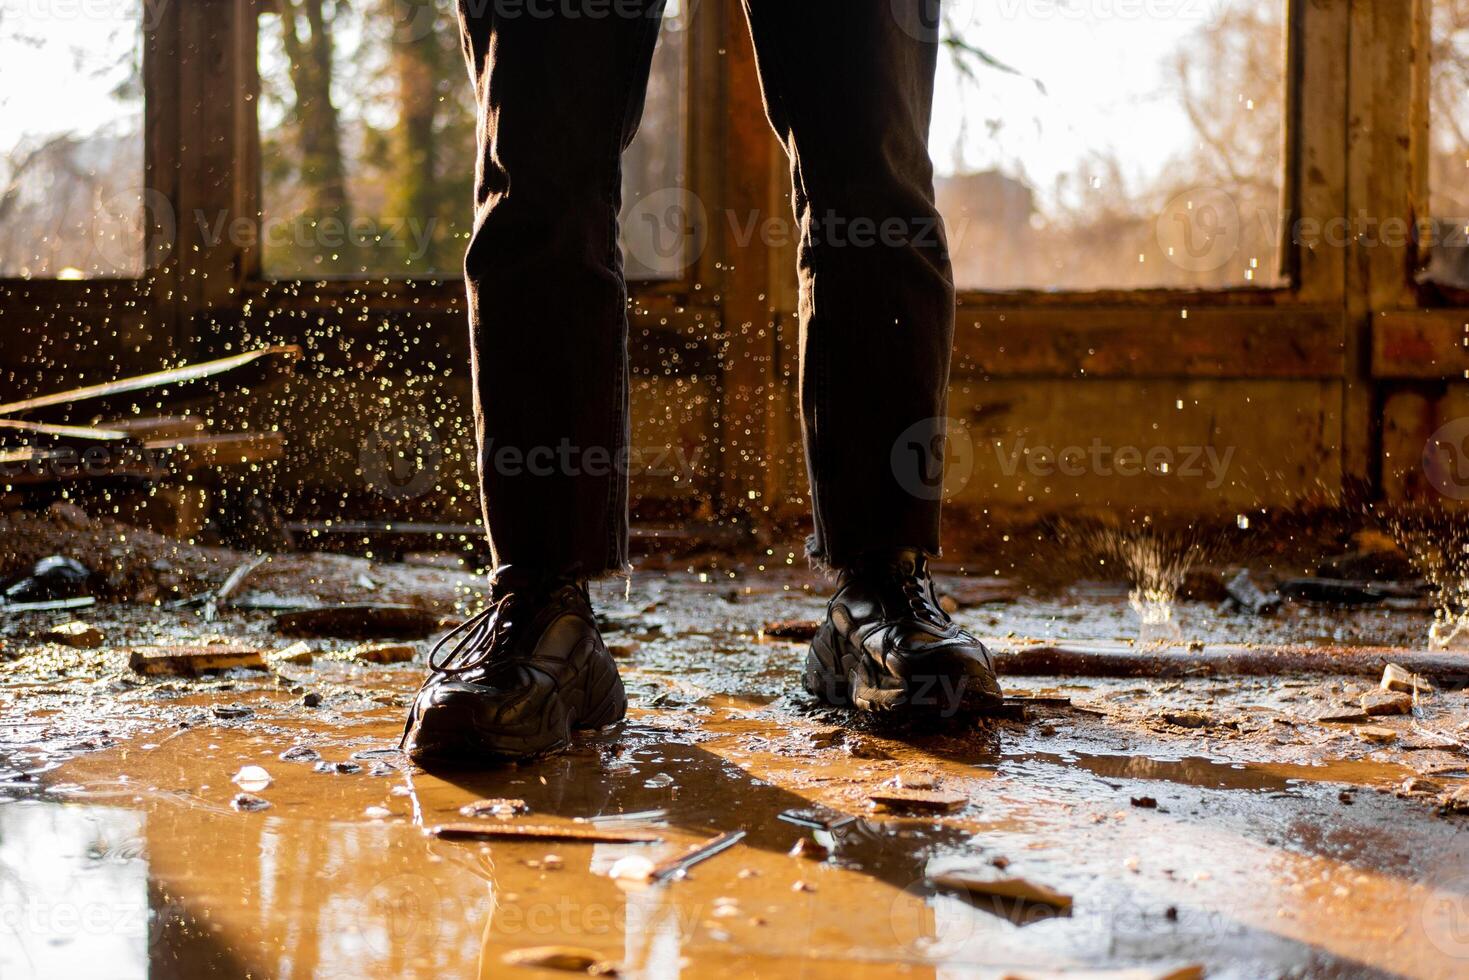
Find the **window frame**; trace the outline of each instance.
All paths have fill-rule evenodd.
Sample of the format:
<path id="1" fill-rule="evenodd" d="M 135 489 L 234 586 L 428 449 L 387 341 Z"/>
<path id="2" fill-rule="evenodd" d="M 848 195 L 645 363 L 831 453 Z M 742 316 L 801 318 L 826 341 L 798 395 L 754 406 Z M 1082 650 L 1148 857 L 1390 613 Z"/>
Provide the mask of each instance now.
<path id="1" fill-rule="evenodd" d="M 1373 247 L 1354 241 L 1344 247 L 1289 244 L 1282 254 L 1286 284 L 1204 291 L 1156 289 L 1060 293 L 964 291 L 959 296 L 954 380 L 1146 378 L 1231 380 L 1286 377 L 1336 384 L 1341 392 L 1342 485 L 1377 483 L 1383 383 L 1464 378 L 1469 358 L 1461 343 L 1466 310 L 1432 306 L 1413 285 L 1411 248 Z M 1358 213 L 1412 218 L 1424 199 L 1421 154 L 1426 131 L 1426 67 L 1413 53 L 1422 49 L 1429 0 L 1283 0 L 1287 5 L 1283 227 Z M 775 249 L 737 240 L 723 221 L 710 223 L 707 247 L 682 278 L 630 283 L 635 367 L 657 368 L 659 348 L 676 344 L 720 380 L 721 505 L 762 513 L 764 496 L 800 478 L 764 460 L 782 455 L 794 440 L 796 297 L 792 245 Z M 231 342 L 230 321 L 248 304 L 269 300 L 285 311 L 328 312 L 353 290 L 368 308 L 433 310 L 462 332 L 462 286 L 457 280 L 309 281 L 286 297 L 287 280 L 264 280 L 251 248 L 209 240 L 195 222 L 180 218 L 167 253 L 140 279 L 0 279 L 0 332 L 22 338 L 38 304 L 94 324 L 140 323 L 115 351 L 78 352 L 76 366 L 114 364 L 119 351 L 198 357 Z M 258 218 L 260 158 L 255 118 L 257 18 L 267 0 L 192 0 L 161 4 L 144 38 L 145 185 L 162 193 L 179 216 L 208 212 Z M 788 213 L 788 167 L 766 124 L 741 4 L 735 0 L 701 0 L 691 26 L 687 134 L 689 187 L 716 213 Z M 34 373 L 18 343 L 1 360 L 21 379 Z M 1412 92 L 1413 113 L 1402 113 L 1403 92 Z"/>

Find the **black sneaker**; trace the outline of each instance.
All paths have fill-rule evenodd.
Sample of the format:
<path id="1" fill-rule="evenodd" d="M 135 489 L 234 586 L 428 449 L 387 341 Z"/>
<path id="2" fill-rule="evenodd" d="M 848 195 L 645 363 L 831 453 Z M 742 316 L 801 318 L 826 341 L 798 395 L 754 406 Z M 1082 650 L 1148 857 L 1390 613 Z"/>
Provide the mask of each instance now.
<path id="1" fill-rule="evenodd" d="M 492 605 L 449 633 L 435 646 L 429 657 L 431 673 L 413 700 L 401 745 L 419 763 L 483 764 L 517 761 L 565 747 L 574 729 L 600 727 L 623 719 L 627 704 L 623 683 L 595 624 L 586 585 L 569 579 L 535 582 L 507 565 L 494 573 L 491 591 Z"/>
<path id="2" fill-rule="evenodd" d="M 828 703 L 853 706 L 872 713 L 903 713 L 941 717 L 984 713 L 998 708 L 1004 699 L 988 653 L 978 639 L 958 627 L 939 606 L 923 553 L 916 550 L 903 550 L 873 557 L 842 573 L 838 591 L 829 603 L 827 617 L 814 638 L 806 662 L 804 681 L 806 689 Z"/>

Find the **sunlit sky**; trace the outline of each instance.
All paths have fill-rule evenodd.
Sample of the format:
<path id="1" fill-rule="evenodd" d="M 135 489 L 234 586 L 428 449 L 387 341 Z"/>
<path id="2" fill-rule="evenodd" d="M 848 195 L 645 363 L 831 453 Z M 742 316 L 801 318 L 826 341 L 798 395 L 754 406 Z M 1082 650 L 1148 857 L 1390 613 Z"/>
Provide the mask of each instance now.
<path id="1" fill-rule="evenodd" d="M 963 81 L 951 58 L 942 59 L 931 147 L 940 174 L 998 168 L 1044 191 L 1088 156 L 1109 152 L 1125 163 L 1129 178 L 1150 184 L 1170 160 L 1189 148 L 1194 138 L 1165 61 L 1222 11 L 1252 0 L 947 0 L 943 9 L 965 39 L 1021 73 L 1016 76 L 981 67 L 977 86 Z M 985 121 L 999 120 L 1001 128 L 992 135 Z"/>
<path id="2" fill-rule="evenodd" d="M 1129 179 L 1148 184 L 1193 138 L 1166 72 L 1165 60 L 1189 35 L 1202 29 L 1224 7 L 1250 0 L 946 0 L 945 13 L 967 39 L 1022 73 L 1018 76 L 980 68 L 978 86 L 963 81 L 949 57 L 942 59 L 932 145 L 940 174 L 999 168 L 1034 185 L 1045 202 L 1056 179 L 1090 156 L 1108 152 L 1126 163 Z M 122 77 L 115 67 L 128 45 L 137 46 L 143 7 L 140 0 L 0 0 L 0 147 L 11 147 L 21 138 L 68 130 L 79 133 L 137 124 L 139 105 L 120 103 L 108 94 Z M 992 135 L 989 122 L 998 121 L 1001 127 Z"/>

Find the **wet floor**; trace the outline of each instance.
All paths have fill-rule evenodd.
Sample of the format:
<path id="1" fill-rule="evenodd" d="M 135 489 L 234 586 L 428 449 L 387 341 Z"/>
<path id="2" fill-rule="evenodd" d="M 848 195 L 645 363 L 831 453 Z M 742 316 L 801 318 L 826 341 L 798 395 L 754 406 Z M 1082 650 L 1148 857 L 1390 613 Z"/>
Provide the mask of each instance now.
<path id="1" fill-rule="evenodd" d="M 511 769 L 433 774 L 411 769 L 394 751 L 403 704 L 421 674 L 414 664 L 375 668 L 330 659 L 197 681 L 134 677 L 113 647 L 78 652 L 32 643 L 9 627 L 0 702 L 0 976 L 95 976 L 566 976 L 556 965 L 636 977 L 770 976 L 1166 976 L 1193 966 L 1212 977 L 1463 976 L 1469 961 L 1469 817 L 1440 815 L 1430 793 L 1401 791 L 1408 779 L 1446 791 L 1469 781 L 1462 737 L 1469 695 L 1441 690 L 1405 716 L 1357 724 L 1311 720 L 1371 686 L 1355 679 L 1007 680 L 1012 692 L 1054 698 L 1017 718 L 952 729 L 891 731 L 861 725 L 794 692 L 800 645 L 758 641 L 761 623 L 817 615 L 821 601 L 808 584 L 772 575 L 728 580 L 699 573 L 639 577 L 600 596 L 634 704 L 628 722 L 582 739 L 569 752 Z M 1126 600 L 1097 596 L 1090 604 L 1031 598 L 958 614 L 981 634 L 1114 639 L 1127 628 Z M 87 616 L 127 643 L 214 633 L 283 648 L 263 614 L 237 613 L 206 625 L 188 615 L 107 606 Z M 653 841 L 443 840 L 425 830 L 451 822 L 655 836 Z M 681 878 L 653 884 L 617 875 L 733 829 L 747 836 Z M 958 890 L 936 881 L 952 870 L 1021 880 L 1070 897 L 1069 909 Z M 890 811 L 870 799 L 895 785 L 963 797 L 952 812 Z M 1322 639 L 1373 634 L 1375 613 L 1316 623 Z M 460 808 L 487 797 L 524 800 L 525 813 L 464 817 Z M 231 806 L 243 791 L 269 806 Z"/>

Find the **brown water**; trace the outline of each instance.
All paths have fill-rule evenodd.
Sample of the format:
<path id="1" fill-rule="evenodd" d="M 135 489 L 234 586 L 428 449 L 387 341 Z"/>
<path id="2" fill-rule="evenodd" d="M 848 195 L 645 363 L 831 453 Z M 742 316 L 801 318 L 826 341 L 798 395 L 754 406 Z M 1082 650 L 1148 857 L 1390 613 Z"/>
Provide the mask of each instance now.
<path id="1" fill-rule="evenodd" d="M 798 647 L 756 643 L 725 625 L 736 613 L 663 592 L 657 629 L 624 630 L 643 644 L 624 666 L 636 707 L 629 723 L 584 739 L 569 752 L 518 768 L 434 775 L 410 769 L 394 752 L 402 701 L 417 681 L 417 669 L 321 666 L 292 670 L 290 682 L 324 694 L 323 707 L 310 710 L 271 677 L 243 674 L 212 683 L 123 683 L 116 677 L 13 677 L 0 696 L 0 976 L 534 976 L 503 957 L 528 947 L 571 945 L 619 965 L 624 976 L 1051 976 L 1085 970 L 1138 970 L 1141 977 L 1196 963 L 1213 976 L 1462 976 L 1469 961 L 1469 824 L 1389 793 L 1426 756 L 1371 747 L 1338 728 L 1278 725 L 1269 720 L 1320 689 L 1263 682 L 1077 682 L 1011 678 L 1012 688 L 1066 694 L 1107 716 L 1056 709 L 1028 723 L 992 722 L 970 730 L 892 733 L 856 726 L 789 693 Z M 531 810 L 517 822 L 567 824 L 574 820 L 657 832 L 659 844 L 448 842 L 422 832 L 482 797 L 521 797 Z M 1070 915 L 937 890 L 928 877 L 950 867 L 986 867 L 1003 857 L 1008 872 L 1074 896 Z M 628 854 L 658 859 L 732 828 L 748 837 L 679 880 L 649 887 L 611 879 L 609 869 Z M 914 818 L 879 812 L 866 794 L 895 777 L 935 780 L 970 800 L 955 814 Z M 820 838 L 833 852 L 824 862 L 788 853 L 810 831 L 778 819 L 782 810 L 824 805 L 858 819 Z M 1158 704 L 1190 704 L 1245 723 L 1239 735 L 1165 730 L 1144 722 Z M 235 811 L 232 777 L 246 764 L 268 770 L 267 810 Z M 296 744 L 360 769 L 343 775 L 278 758 Z M 795 605 L 775 593 L 733 604 Z M 646 595 L 608 612 L 629 617 Z"/>

